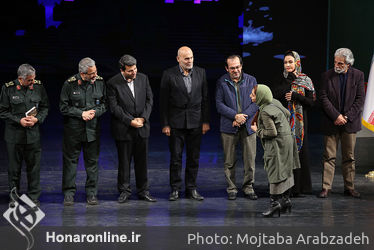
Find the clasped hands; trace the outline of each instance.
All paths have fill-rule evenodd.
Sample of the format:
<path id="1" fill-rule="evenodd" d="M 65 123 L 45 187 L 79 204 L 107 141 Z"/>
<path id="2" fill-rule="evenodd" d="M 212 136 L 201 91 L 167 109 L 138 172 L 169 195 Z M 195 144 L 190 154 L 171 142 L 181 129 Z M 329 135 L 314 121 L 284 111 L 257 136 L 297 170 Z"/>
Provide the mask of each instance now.
<path id="1" fill-rule="evenodd" d="M 26 127 L 33 127 L 38 121 L 38 119 L 34 116 L 27 116 L 22 118 L 21 118 L 20 122 L 21 126 Z"/>
<path id="2" fill-rule="evenodd" d="M 344 125 L 348 122 L 348 118 L 347 116 L 343 116 L 341 113 L 334 122 L 334 125 L 340 126 Z"/>
<path id="3" fill-rule="evenodd" d="M 87 111 L 83 111 L 82 114 L 82 118 L 84 121 L 88 121 L 93 119 L 95 116 L 95 112 L 97 111 L 93 110 L 89 110 Z"/>
<path id="4" fill-rule="evenodd" d="M 144 126 L 145 119 L 143 118 L 133 118 L 135 119 L 131 120 L 131 124 L 130 125 L 135 128 L 140 128 Z"/>
<path id="5" fill-rule="evenodd" d="M 170 126 L 164 126 L 162 129 L 162 133 L 166 135 L 166 136 L 170 136 L 171 134 L 171 130 Z M 203 123 L 202 126 L 202 133 L 203 135 L 207 133 L 210 129 L 210 127 L 209 123 Z"/>
<path id="6" fill-rule="evenodd" d="M 235 117 L 235 119 L 232 124 L 233 127 L 239 127 L 245 123 L 247 119 L 248 115 L 244 114 L 236 114 Z"/>

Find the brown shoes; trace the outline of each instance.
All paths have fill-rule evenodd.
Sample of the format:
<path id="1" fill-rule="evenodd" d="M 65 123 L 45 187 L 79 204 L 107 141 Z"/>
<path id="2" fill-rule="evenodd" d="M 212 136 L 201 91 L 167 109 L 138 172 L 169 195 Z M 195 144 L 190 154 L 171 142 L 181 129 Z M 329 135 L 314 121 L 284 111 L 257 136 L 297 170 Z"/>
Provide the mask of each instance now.
<path id="1" fill-rule="evenodd" d="M 360 193 L 354 190 L 345 190 L 344 193 L 345 196 L 350 196 L 354 198 L 361 198 L 361 197 Z"/>
<path id="2" fill-rule="evenodd" d="M 344 195 L 346 196 L 350 196 L 354 198 L 361 198 L 361 197 L 360 193 L 354 190 L 350 190 L 346 189 L 345 191 L 344 189 Z M 327 198 L 329 194 L 330 190 L 326 189 L 322 189 L 322 190 L 318 196 L 320 198 Z"/>
<path id="3" fill-rule="evenodd" d="M 325 189 L 322 189 L 322 190 L 318 196 L 320 198 L 327 198 L 329 193 L 329 190 Z"/>

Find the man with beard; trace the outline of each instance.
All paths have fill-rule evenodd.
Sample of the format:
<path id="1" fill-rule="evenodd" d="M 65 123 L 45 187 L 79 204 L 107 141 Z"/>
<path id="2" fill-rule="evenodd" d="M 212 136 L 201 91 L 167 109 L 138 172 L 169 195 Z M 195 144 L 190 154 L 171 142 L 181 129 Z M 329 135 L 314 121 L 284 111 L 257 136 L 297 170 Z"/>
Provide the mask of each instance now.
<path id="1" fill-rule="evenodd" d="M 63 176 L 62 187 L 64 195 L 64 206 L 74 205 L 74 196 L 76 192 L 76 186 L 75 182 L 77 166 L 81 150 L 83 150 L 84 163 L 87 175 L 85 187 L 86 190 L 87 204 L 92 205 L 97 205 L 98 162 L 100 146 L 100 118 L 106 111 L 105 97 L 106 97 L 104 81 L 102 77 L 98 76 L 95 61 L 88 57 L 82 59 L 79 63 L 79 73 L 70 77 L 63 85 L 60 97 L 60 110 L 64 117 L 63 154 Z"/>
<path id="2" fill-rule="evenodd" d="M 201 137 L 210 129 L 209 124 L 209 111 L 208 86 L 205 69 L 193 65 L 194 58 L 192 50 L 188 47 L 184 46 L 178 49 L 177 57 L 178 65 L 164 71 L 161 81 L 160 98 L 160 110 L 162 133 L 169 137 L 170 163 L 170 179 L 171 193 L 169 197 L 170 202 L 179 199 L 182 182 L 181 174 L 182 170 L 182 156 L 184 145 L 186 143 L 186 158 L 185 185 L 186 197 L 200 201 L 204 199 L 197 191 L 196 181 L 199 164 Z"/>
<path id="3" fill-rule="evenodd" d="M 41 192 L 40 181 L 40 168 L 41 150 L 39 126 L 43 123 L 48 113 L 49 105 L 47 94 L 42 84 L 39 80 L 35 80 L 36 71 L 30 64 L 21 64 L 17 71 L 18 78 L 3 85 L 0 98 L 0 118 L 5 120 L 5 133 L 4 138 L 7 146 L 9 165 L 8 170 L 9 190 L 20 191 L 20 185 L 22 162 L 25 162 L 27 174 L 27 193 L 31 200 L 38 206 L 40 205 L 39 198 Z M 11 196 L 9 206 L 14 208 L 15 204 L 14 197 Z"/>
<path id="4" fill-rule="evenodd" d="M 244 173 L 244 177 L 242 187 L 245 196 L 252 200 L 258 199 L 253 188 L 255 168 L 256 146 L 256 134 L 251 129 L 250 125 L 258 109 L 257 105 L 251 101 L 248 97 L 251 93 L 253 88 L 257 83 L 255 77 L 242 72 L 242 58 L 238 55 L 232 55 L 226 58 L 225 70 L 228 72 L 217 81 L 216 92 L 216 106 L 217 110 L 220 115 L 220 126 L 221 138 L 224 154 L 224 171 L 227 183 L 228 200 L 235 200 L 237 195 L 238 189 L 235 182 L 236 161 L 236 145 L 240 142 L 242 153 Z"/>
<path id="5" fill-rule="evenodd" d="M 356 198 L 360 198 L 360 193 L 356 191 L 354 186 L 355 168 L 355 159 L 354 154 L 356 139 L 356 133 L 361 130 L 361 124 L 360 120 L 365 98 L 364 83 L 364 76 L 363 72 L 352 67 L 354 62 L 353 54 L 350 49 L 345 48 L 341 48 L 335 51 L 334 60 L 334 68 L 322 74 L 322 84 L 321 88 L 320 99 L 324 113 L 323 127 L 325 148 L 323 158 L 323 176 L 322 191 L 319 195 L 320 198 L 326 198 L 331 190 L 336 163 L 336 153 L 339 141 L 341 143 L 342 157 L 342 172 L 344 180 L 344 195 Z"/>

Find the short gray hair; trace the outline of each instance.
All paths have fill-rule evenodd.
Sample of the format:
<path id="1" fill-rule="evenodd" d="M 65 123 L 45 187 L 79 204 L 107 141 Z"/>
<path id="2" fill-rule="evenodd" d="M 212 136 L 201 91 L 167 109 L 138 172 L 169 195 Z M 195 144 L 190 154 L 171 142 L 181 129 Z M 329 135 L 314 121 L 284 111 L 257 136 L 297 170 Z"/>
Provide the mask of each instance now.
<path id="1" fill-rule="evenodd" d="M 338 57 L 343 57 L 345 58 L 345 62 L 350 65 L 353 66 L 354 62 L 354 58 L 353 54 L 351 50 L 347 48 L 341 48 L 337 49 L 334 55 L 334 57 L 340 56 Z"/>
<path id="2" fill-rule="evenodd" d="M 24 79 L 28 76 L 33 75 L 35 75 L 36 70 L 29 64 L 23 64 L 21 65 L 20 65 L 17 71 L 17 73 L 18 77 Z"/>
<path id="3" fill-rule="evenodd" d="M 84 58 L 80 61 L 78 67 L 79 65 L 79 72 L 82 73 L 87 73 L 88 68 L 91 67 L 95 66 L 95 61 L 88 57 L 87 57 L 85 58 Z"/>
<path id="4" fill-rule="evenodd" d="M 119 65 L 120 69 L 124 70 L 126 69 L 125 66 L 132 66 L 137 64 L 137 61 L 133 56 L 126 54 L 122 56 L 119 61 Z"/>

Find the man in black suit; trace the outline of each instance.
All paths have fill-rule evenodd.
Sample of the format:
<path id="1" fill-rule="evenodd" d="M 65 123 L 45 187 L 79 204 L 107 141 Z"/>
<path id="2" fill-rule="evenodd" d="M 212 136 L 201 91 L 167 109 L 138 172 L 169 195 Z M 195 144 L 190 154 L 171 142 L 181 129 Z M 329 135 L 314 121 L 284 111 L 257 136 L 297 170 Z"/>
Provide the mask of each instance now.
<path id="1" fill-rule="evenodd" d="M 186 197 L 200 201 L 205 198 L 196 191 L 196 179 L 198 171 L 200 151 L 201 137 L 210 129 L 209 124 L 209 111 L 208 86 L 205 69 L 199 67 L 193 66 L 193 51 L 188 47 L 184 46 L 179 48 L 177 56 L 178 65 L 164 71 L 161 82 L 160 99 L 160 108 L 162 132 L 169 137 L 169 149 L 171 154 L 170 165 L 170 177 L 171 193 L 169 197 L 170 202 L 178 199 L 182 183 L 181 175 L 182 165 L 182 156 L 184 145 L 186 143 L 186 160 L 185 181 Z"/>
<path id="2" fill-rule="evenodd" d="M 132 158 L 134 158 L 134 166 L 136 181 L 137 193 L 139 198 L 153 203 L 157 200 L 151 196 L 149 192 L 147 173 L 148 139 L 150 132 L 150 127 L 149 118 L 152 110 L 153 100 L 153 95 L 148 78 L 145 74 L 137 73 L 136 59 L 129 55 L 123 55 L 119 61 L 120 72 L 109 80 L 107 84 L 107 96 L 112 117 L 111 124 L 111 131 L 116 143 L 118 155 L 118 189 L 120 193 L 118 200 L 119 204 L 125 202 L 131 194 L 130 181 L 130 167 Z"/>

